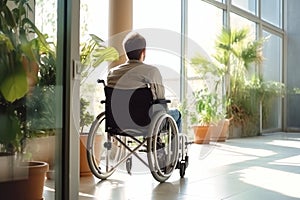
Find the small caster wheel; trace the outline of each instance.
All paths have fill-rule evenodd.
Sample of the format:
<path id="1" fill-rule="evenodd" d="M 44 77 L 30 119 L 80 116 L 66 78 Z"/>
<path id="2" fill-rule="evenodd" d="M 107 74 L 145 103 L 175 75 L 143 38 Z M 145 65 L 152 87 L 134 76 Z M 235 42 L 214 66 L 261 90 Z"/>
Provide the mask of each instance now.
<path id="1" fill-rule="evenodd" d="M 179 170 L 180 172 L 180 177 L 183 178 L 185 174 L 186 166 L 184 162 L 182 162 L 181 161 Z"/>
<path id="2" fill-rule="evenodd" d="M 130 174 L 131 176 L 132 162 L 132 157 L 129 157 L 126 161 L 126 169 L 129 175 Z"/>

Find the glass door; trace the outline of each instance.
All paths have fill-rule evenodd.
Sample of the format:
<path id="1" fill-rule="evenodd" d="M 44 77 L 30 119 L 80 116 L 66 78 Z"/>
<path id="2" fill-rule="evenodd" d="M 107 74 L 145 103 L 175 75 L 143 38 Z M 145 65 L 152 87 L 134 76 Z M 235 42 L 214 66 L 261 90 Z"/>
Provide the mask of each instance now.
<path id="1" fill-rule="evenodd" d="M 12 153 L 12 161 L 18 166 L 20 160 L 24 167 L 23 161 L 29 161 L 28 170 L 32 175 L 30 166 L 37 166 L 35 161 L 42 162 L 48 167 L 40 179 L 42 196 L 25 198 L 33 193 L 29 187 L 24 195 L 24 199 L 78 199 L 79 172 L 78 168 L 79 124 L 79 82 L 80 78 L 79 61 L 79 0 L 70 1 L 66 0 L 16 0 L 12 1 L 1 1 L 0 8 L 1 23 L 0 28 L 0 136 L 0 151 Z M 2 194 L 4 182 L 12 181 L 12 186 L 16 187 L 15 175 L 7 181 L 0 176 L 0 198 L 8 199 Z M 26 176 L 22 176 L 22 180 L 27 181 L 32 180 Z M 3 171 L 3 159 L 0 159 L 1 171 Z M 25 184 L 31 186 L 38 187 L 38 184 Z M 10 171 L 14 173 L 13 167 Z"/>
<path id="2" fill-rule="evenodd" d="M 49 172 L 45 183 L 43 196 L 45 200 L 60 199 L 78 199 L 79 181 L 79 165 L 78 161 L 79 155 L 79 99 L 80 66 L 79 51 L 79 10 L 80 0 L 71 1 L 65 0 L 37 0 L 32 1 L 34 21 L 36 26 L 45 37 L 47 42 L 51 48 L 51 54 L 42 54 L 41 59 L 41 67 L 38 75 L 39 81 L 35 89 L 36 94 L 32 96 L 38 101 L 37 108 L 31 109 L 35 112 L 33 118 L 35 122 L 31 124 L 35 129 L 39 130 L 43 133 L 47 133 L 51 131 L 54 138 L 53 143 L 47 142 L 43 148 L 51 148 L 52 158 Z"/>

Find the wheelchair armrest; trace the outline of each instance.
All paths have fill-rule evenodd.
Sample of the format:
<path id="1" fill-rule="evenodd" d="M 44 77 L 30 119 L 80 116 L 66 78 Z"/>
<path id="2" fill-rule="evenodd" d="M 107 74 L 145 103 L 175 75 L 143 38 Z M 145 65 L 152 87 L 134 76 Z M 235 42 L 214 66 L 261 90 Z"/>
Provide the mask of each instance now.
<path id="1" fill-rule="evenodd" d="M 153 101 L 153 104 L 164 104 L 171 103 L 171 100 L 163 99 L 157 99 Z"/>

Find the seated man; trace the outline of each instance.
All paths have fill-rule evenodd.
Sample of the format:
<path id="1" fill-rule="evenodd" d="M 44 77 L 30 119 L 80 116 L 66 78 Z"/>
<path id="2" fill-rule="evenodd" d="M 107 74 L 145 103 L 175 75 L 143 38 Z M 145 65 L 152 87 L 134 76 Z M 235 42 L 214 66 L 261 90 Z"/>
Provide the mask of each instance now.
<path id="1" fill-rule="evenodd" d="M 130 89 L 143 87 L 147 84 L 150 84 L 154 100 L 157 99 L 165 99 L 165 90 L 162 81 L 162 77 L 160 72 L 158 68 L 154 66 L 148 65 L 143 62 L 145 58 L 146 52 L 146 41 L 143 36 L 135 32 L 131 32 L 124 38 L 123 45 L 128 61 L 125 63 L 115 67 L 110 70 L 107 77 L 107 86 L 122 89 Z M 180 112 L 176 109 L 170 110 L 167 112 L 173 117 L 176 122 L 179 132 L 181 132 L 181 116 Z"/>

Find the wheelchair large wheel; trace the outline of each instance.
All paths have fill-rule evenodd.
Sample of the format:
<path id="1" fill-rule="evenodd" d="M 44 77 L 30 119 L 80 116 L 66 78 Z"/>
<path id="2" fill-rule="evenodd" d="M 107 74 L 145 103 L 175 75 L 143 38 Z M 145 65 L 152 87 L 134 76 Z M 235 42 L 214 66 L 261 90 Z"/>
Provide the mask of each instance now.
<path id="1" fill-rule="evenodd" d="M 176 123 L 173 118 L 169 115 L 164 113 L 165 114 L 158 114 L 158 116 L 154 117 L 154 123 L 152 126 L 152 135 L 148 138 L 147 143 L 149 168 L 150 168 L 152 175 L 157 181 L 161 182 L 165 182 L 171 175 L 176 166 L 178 160 L 179 140 L 178 131 Z"/>
<path id="2" fill-rule="evenodd" d="M 125 150 L 114 138 L 110 137 L 108 133 L 105 130 L 105 112 L 99 114 L 96 119 L 93 123 L 90 129 L 87 142 L 87 157 L 88 163 L 92 173 L 99 179 L 106 179 L 112 175 L 115 171 L 117 169 L 113 166 L 124 156 Z"/>

